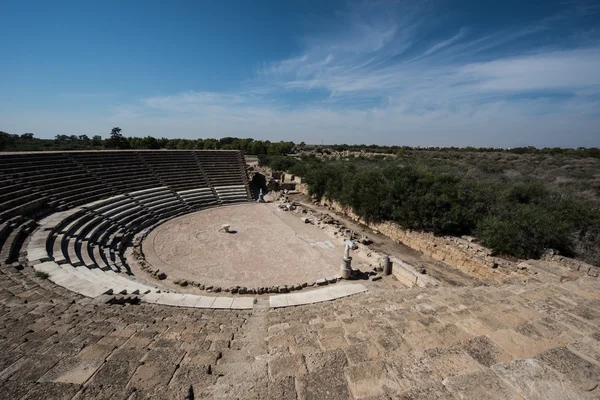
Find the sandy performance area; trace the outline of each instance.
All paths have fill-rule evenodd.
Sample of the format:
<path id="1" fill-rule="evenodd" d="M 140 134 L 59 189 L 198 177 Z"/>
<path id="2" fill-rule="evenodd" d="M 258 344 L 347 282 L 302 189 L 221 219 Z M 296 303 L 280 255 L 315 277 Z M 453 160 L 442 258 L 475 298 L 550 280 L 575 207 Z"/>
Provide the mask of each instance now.
<path id="1" fill-rule="evenodd" d="M 299 214 L 279 210 L 275 204 L 246 204 L 224 207 L 220 207 L 185 215 L 167 222 L 154 229 L 143 242 L 143 251 L 148 262 L 166 273 L 172 280 L 181 278 L 223 287 L 238 286 L 258 287 L 307 283 L 338 274 L 344 249 L 342 240 L 332 238 L 315 226 L 301 222 Z M 235 233 L 228 234 L 218 231 L 223 224 L 230 224 Z M 367 261 L 355 258 L 353 262 L 355 266 Z"/>

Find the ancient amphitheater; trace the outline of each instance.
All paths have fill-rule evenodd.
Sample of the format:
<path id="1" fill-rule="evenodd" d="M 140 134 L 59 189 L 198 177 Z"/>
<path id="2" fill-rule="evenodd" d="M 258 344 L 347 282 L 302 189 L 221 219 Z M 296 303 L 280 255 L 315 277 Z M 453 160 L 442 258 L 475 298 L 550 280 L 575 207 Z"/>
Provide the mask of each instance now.
<path id="1" fill-rule="evenodd" d="M 0 398 L 11 399 L 455 399 L 600 399 L 600 284 L 594 272 L 551 260 L 526 262 L 525 267 L 503 271 L 494 263 L 487 275 L 503 274 L 496 282 L 461 265 L 449 265 L 369 231 L 373 246 L 360 245 L 353 255 L 353 267 L 363 270 L 348 281 L 338 277 L 346 231 L 363 229 L 312 203 L 255 203 L 258 194 L 249 181 L 243 155 L 236 151 L 90 151 L 0 154 L 0 344 Z M 385 277 L 370 270 L 379 254 L 393 254 L 394 274 Z"/>

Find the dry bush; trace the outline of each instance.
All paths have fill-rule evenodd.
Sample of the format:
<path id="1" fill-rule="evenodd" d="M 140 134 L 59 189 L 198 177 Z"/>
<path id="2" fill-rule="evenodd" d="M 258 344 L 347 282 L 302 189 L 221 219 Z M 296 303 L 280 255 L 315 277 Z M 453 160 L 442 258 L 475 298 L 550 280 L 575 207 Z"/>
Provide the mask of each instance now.
<path id="1" fill-rule="evenodd" d="M 578 254 L 578 258 L 590 264 L 600 267 L 600 229 L 598 228 L 588 230 L 584 235 L 577 235 L 573 238 L 574 248 L 575 252 Z"/>

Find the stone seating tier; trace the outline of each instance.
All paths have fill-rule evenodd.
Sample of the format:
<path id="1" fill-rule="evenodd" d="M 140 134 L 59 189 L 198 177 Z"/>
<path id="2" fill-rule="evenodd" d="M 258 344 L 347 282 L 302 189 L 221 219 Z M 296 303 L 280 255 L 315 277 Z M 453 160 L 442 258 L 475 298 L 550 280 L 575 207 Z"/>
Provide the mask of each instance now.
<path id="1" fill-rule="evenodd" d="M 139 153 L 145 162 L 154 172 L 161 181 L 166 181 L 170 182 L 170 186 L 177 190 L 185 189 L 195 187 L 209 186 L 200 167 L 192 153 L 183 152 L 171 153 L 158 153 L 152 152 L 150 153 Z"/>
<path id="2" fill-rule="evenodd" d="M 239 174 L 239 171 L 230 171 L 216 170 L 214 174 L 210 175 L 209 179 L 212 181 L 219 181 L 226 180 L 237 179 Z M 216 171 L 220 171 L 221 172 L 216 172 Z"/>
<path id="3" fill-rule="evenodd" d="M 145 294 L 158 290 L 155 288 L 147 285 L 132 281 L 112 271 L 101 271 L 96 268 L 90 269 L 83 267 L 75 267 L 69 264 L 63 264 L 59 265 L 52 262 L 46 262 L 36 266 L 36 270 L 45 272 L 49 274 L 49 279 L 53 282 L 68 289 L 88 297 L 95 297 L 102 294 L 110 294 L 114 293 L 127 294 Z"/>
<path id="4" fill-rule="evenodd" d="M 28 234 L 34 229 L 36 225 L 35 221 L 22 219 L 17 217 L 5 226 L 3 235 L 5 238 L 0 241 L 0 264 L 10 264 L 19 260 L 19 250 L 22 243 Z"/>
<path id="5" fill-rule="evenodd" d="M 93 260 L 89 253 L 89 242 L 85 241 L 81 241 L 80 254 L 81 256 L 80 260 L 83 266 L 90 268 L 94 267 L 95 265 Z"/>
<path id="6" fill-rule="evenodd" d="M 13 193 L 17 193 L 20 190 L 29 190 L 29 188 L 27 188 L 21 184 L 13 181 L 11 180 L 0 180 L 0 184 L 4 189 L 6 191 L 2 193 L 0 198 L 1 199 L 8 195 Z"/>
<path id="7" fill-rule="evenodd" d="M 33 235 L 27 247 L 28 257 L 32 265 L 53 261 L 60 265 L 121 270 L 126 269 L 121 254 L 128 240 L 137 232 L 166 219 L 197 209 L 215 206 L 226 202 L 243 200 L 243 189 L 236 194 L 221 190 L 222 197 L 218 199 L 214 186 L 247 186 L 243 157 L 238 151 L 152 151 L 146 152 L 128 151 L 108 152 L 58 152 L 5 154 L 0 160 L 0 181 L 4 189 L 0 196 L 0 247 L 9 256 L 6 260 L 16 260 L 25 237 L 31 233 L 32 224 L 26 229 L 12 231 L 12 225 L 5 224 L 12 218 L 28 217 L 41 220 L 43 227 Z"/>
<path id="8" fill-rule="evenodd" d="M 157 222 L 158 220 L 156 217 L 145 214 L 141 214 L 143 215 L 140 215 L 136 218 L 132 220 L 125 225 L 125 228 L 132 230 L 135 228 L 138 229 L 142 229 Z"/>
<path id="9" fill-rule="evenodd" d="M 218 187 L 215 189 L 217 193 L 219 200 L 224 203 L 230 203 L 242 201 L 247 201 L 249 197 L 245 186 L 241 185 L 236 185 L 234 186 L 228 186 Z"/>
<path id="10" fill-rule="evenodd" d="M 8 221 L 1 224 L 0 225 L 0 249 L 3 246 L 13 229 L 13 225 Z"/>
<path id="11" fill-rule="evenodd" d="M 108 219 L 106 219 L 101 222 L 88 231 L 84 238 L 82 239 L 91 243 L 95 243 L 102 242 L 102 236 L 108 231 L 113 228 L 117 228 L 118 226 Z"/>
<path id="12" fill-rule="evenodd" d="M 84 188 L 92 191 L 104 186 L 101 182 L 91 181 L 86 178 L 69 177 L 65 176 L 58 179 L 54 182 L 32 182 L 32 190 L 39 194 L 42 193 L 50 197 L 64 198 L 64 197 L 85 192 Z"/>
<path id="13" fill-rule="evenodd" d="M 47 166 L 34 167 L 29 171 L 25 172 L 15 173 L 15 180 L 19 181 L 28 178 L 27 183 L 37 182 L 39 181 L 51 183 L 57 181 L 57 180 L 66 176 L 72 177 L 79 176 L 88 176 L 84 171 L 73 171 L 72 166 L 61 168 L 54 168 Z"/>
<path id="14" fill-rule="evenodd" d="M 71 235 L 75 237 L 78 237 L 83 238 L 98 224 L 102 221 L 102 217 L 94 216 L 88 220 L 80 225 Z"/>
<path id="15" fill-rule="evenodd" d="M 85 208 L 99 215 L 104 215 L 105 212 L 116 209 L 118 207 L 124 206 L 131 205 L 135 204 L 133 200 L 129 197 L 122 195 L 112 197 L 107 200 L 102 202 L 95 206 L 86 205 Z"/>
<path id="16" fill-rule="evenodd" d="M 107 189 L 103 184 L 99 183 L 95 185 L 91 186 L 87 184 L 81 184 L 70 186 L 70 189 L 66 195 L 62 195 L 58 196 L 57 200 L 66 203 L 70 203 L 71 205 L 75 205 L 87 203 L 101 197 L 105 196 L 107 193 Z"/>
<path id="17" fill-rule="evenodd" d="M 6 192 L 0 196 L 0 223 L 14 216 L 24 214 L 34 216 L 40 215 L 43 206 L 49 206 L 50 210 L 42 210 L 46 213 L 56 210 L 62 210 L 112 195 L 166 185 L 177 191 L 202 187 L 221 186 L 232 184 L 247 184 L 244 167 L 243 155 L 235 151 L 103 151 L 99 152 L 53 152 L 4 155 L 0 161 L 0 181 L 5 183 Z"/>
<path id="18" fill-rule="evenodd" d="M 181 194 L 179 191 L 179 195 L 184 201 L 192 199 L 204 198 L 205 199 L 216 199 L 215 195 L 212 190 L 204 192 L 200 192 Z"/>
<path id="19" fill-rule="evenodd" d="M 4 221 L 16 216 L 23 215 L 29 215 L 36 214 L 43 205 L 47 203 L 47 199 L 43 197 L 26 202 L 20 204 L 10 209 L 0 212 L 0 221 Z"/>
<path id="20" fill-rule="evenodd" d="M 145 206 L 148 207 L 154 204 L 156 204 L 164 202 L 168 200 L 179 200 L 173 193 L 169 192 L 166 193 L 162 192 L 160 194 L 147 197 L 143 199 L 140 199 L 136 198 L 136 200 Z"/>
<path id="21" fill-rule="evenodd" d="M 141 208 L 135 212 L 130 214 L 125 217 L 120 219 L 119 222 L 120 225 L 128 229 L 137 226 L 140 220 L 146 218 L 153 218 L 145 209 Z"/>
<path id="22" fill-rule="evenodd" d="M 142 206 L 137 204 L 128 205 L 117 208 L 114 212 L 106 212 L 102 217 L 109 218 L 114 221 L 119 222 L 129 216 L 135 213 L 140 212 L 144 210 Z"/>
<path id="23" fill-rule="evenodd" d="M 212 189 L 192 189 L 176 195 L 167 187 L 157 187 L 104 199 L 61 213 L 55 218 L 49 217 L 43 220 L 44 226 L 34 235 L 35 241 L 27 248 L 33 257 L 34 265 L 45 264 L 40 270 L 55 265 L 61 269 L 51 268 L 57 276 L 54 282 L 66 288 L 88 296 L 93 296 L 105 293 L 110 289 L 115 292 L 132 293 L 137 291 L 136 281 L 114 286 L 109 280 L 101 280 L 97 288 L 91 291 L 90 286 L 101 273 L 112 272 L 119 274 L 129 271 L 122 254 L 127 243 L 134 234 L 163 219 L 189 212 L 191 208 L 179 196 L 201 196 L 201 200 L 209 200 L 211 206 L 218 206 Z M 245 186 L 238 185 L 214 189 L 226 197 L 245 198 Z M 49 236 L 44 240 L 44 234 Z"/>
<path id="24" fill-rule="evenodd" d="M 0 204 L 0 211 L 5 211 L 18 207 L 19 204 L 27 203 L 39 197 L 39 194 L 35 193 L 31 193 L 27 194 L 24 194 L 26 195 L 20 197 L 16 197 L 10 200 L 8 200 Z"/>
<path id="25" fill-rule="evenodd" d="M 68 236 L 75 236 L 78 229 L 79 229 L 86 223 L 95 218 L 94 214 L 82 212 L 78 213 L 76 218 L 72 218 L 68 224 L 61 228 L 61 233 L 62 233 Z"/>
<path id="26" fill-rule="evenodd" d="M 58 264 L 66 263 L 68 261 L 64 255 L 64 250 L 63 246 L 65 234 L 58 234 L 51 240 L 53 241 L 51 258 Z"/>
<path id="27" fill-rule="evenodd" d="M 125 228 L 120 227 L 116 224 L 112 224 L 110 221 L 106 221 L 103 223 L 98 231 L 97 237 L 90 240 L 90 244 L 91 243 L 109 246 L 113 246 L 113 241 L 118 233 L 122 233 Z"/>
<path id="28" fill-rule="evenodd" d="M 207 202 L 216 202 L 217 198 L 214 194 L 210 193 L 208 194 L 197 194 L 199 195 L 188 196 L 182 197 L 184 201 L 188 204 L 200 203 Z"/>
<path id="29" fill-rule="evenodd" d="M 0 187 L 2 187 L 4 192 L 0 194 L 0 205 L 11 199 L 17 198 L 21 198 L 31 193 L 31 188 L 23 188 L 21 185 L 5 186 L 0 182 Z"/>
<path id="30" fill-rule="evenodd" d="M 103 249 L 98 246 L 93 246 L 91 250 L 91 254 L 90 254 L 93 258 L 97 267 L 103 269 L 110 268 L 104 259 L 103 254 Z"/>

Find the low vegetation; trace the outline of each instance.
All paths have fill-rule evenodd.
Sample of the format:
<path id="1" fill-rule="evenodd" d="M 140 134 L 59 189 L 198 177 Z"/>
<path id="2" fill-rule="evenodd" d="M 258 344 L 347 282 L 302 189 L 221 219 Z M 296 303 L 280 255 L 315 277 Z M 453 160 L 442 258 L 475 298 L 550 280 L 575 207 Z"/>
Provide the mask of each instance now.
<path id="1" fill-rule="evenodd" d="M 319 146 L 228 137 L 217 139 L 181 139 L 124 137 L 120 128 L 114 127 L 106 140 L 98 135 L 57 135 L 54 140 L 35 138 L 34 133 L 10 134 L 0 131 L 0 150 L 10 151 L 129 149 L 208 149 L 241 150 L 248 154 L 259 155 L 261 164 L 277 170 L 284 170 L 303 177 L 315 197 L 333 200 L 350 207 L 364 219 L 374 221 L 392 220 L 406 228 L 448 235 L 472 235 L 499 254 L 522 258 L 539 257 L 547 247 L 558 250 L 563 254 L 577 257 L 600 267 L 600 148 L 543 148 L 527 147 L 507 149 L 487 148 L 418 148 L 403 146 L 350 145 Z M 285 156 L 292 153 L 303 154 L 297 158 Z"/>
<path id="2" fill-rule="evenodd" d="M 284 170 L 302 177 L 310 192 L 318 198 L 333 200 L 350 207 L 365 220 L 374 221 L 391 220 L 406 228 L 448 235 L 472 235 L 500 255 L 524 258 L 537 258 L 548 248 L 555 249 L 568 256 L 574 256 L 596 265 L 600 264 L 600 158 L 557 155 L 516 154 L 496 152 L 470 152 L 466 150 L 445 151 L 420 149 L 402 152 L 393 156 L 320 158 L 313 156 L 304 156 L 300 159 L 276 156 L 260 156 L 260 163 L 277 170 Z"/>
<path id="3" fill-rule="evenodd" d="M 241 150 L 248 154 L 263 155 L 283 155 L 291 153 L 295 146 L 293 142 L 275 142 L 256 140 L 249 138 L 240 138 L 226 137 L 219 139 L 210 138 L 204 139 L 179 139 L 157 138 L 151 136 L 141 137 L 124 137 L 120 128 L 114 127 L 106 140 L 98 135 L 90 137 L 86 135 L 56 135 L 55 139 L 41 139 L 35 138 L 33 133 L 26 133 L 21 135 L 8 133 L 0 131 L 0 151 L 4 151 L 85 150 L 124 149 L 151 149 L 210 150 L 216 149 L 229 150 Z"/>
<path id="4" fill-rule="evenodd" d="M 41 279 L 45 280 L 49 278 L 49 274 L 45 272 L 41 271 L 36 271 L 35 274 L 36 277 Z"/>

